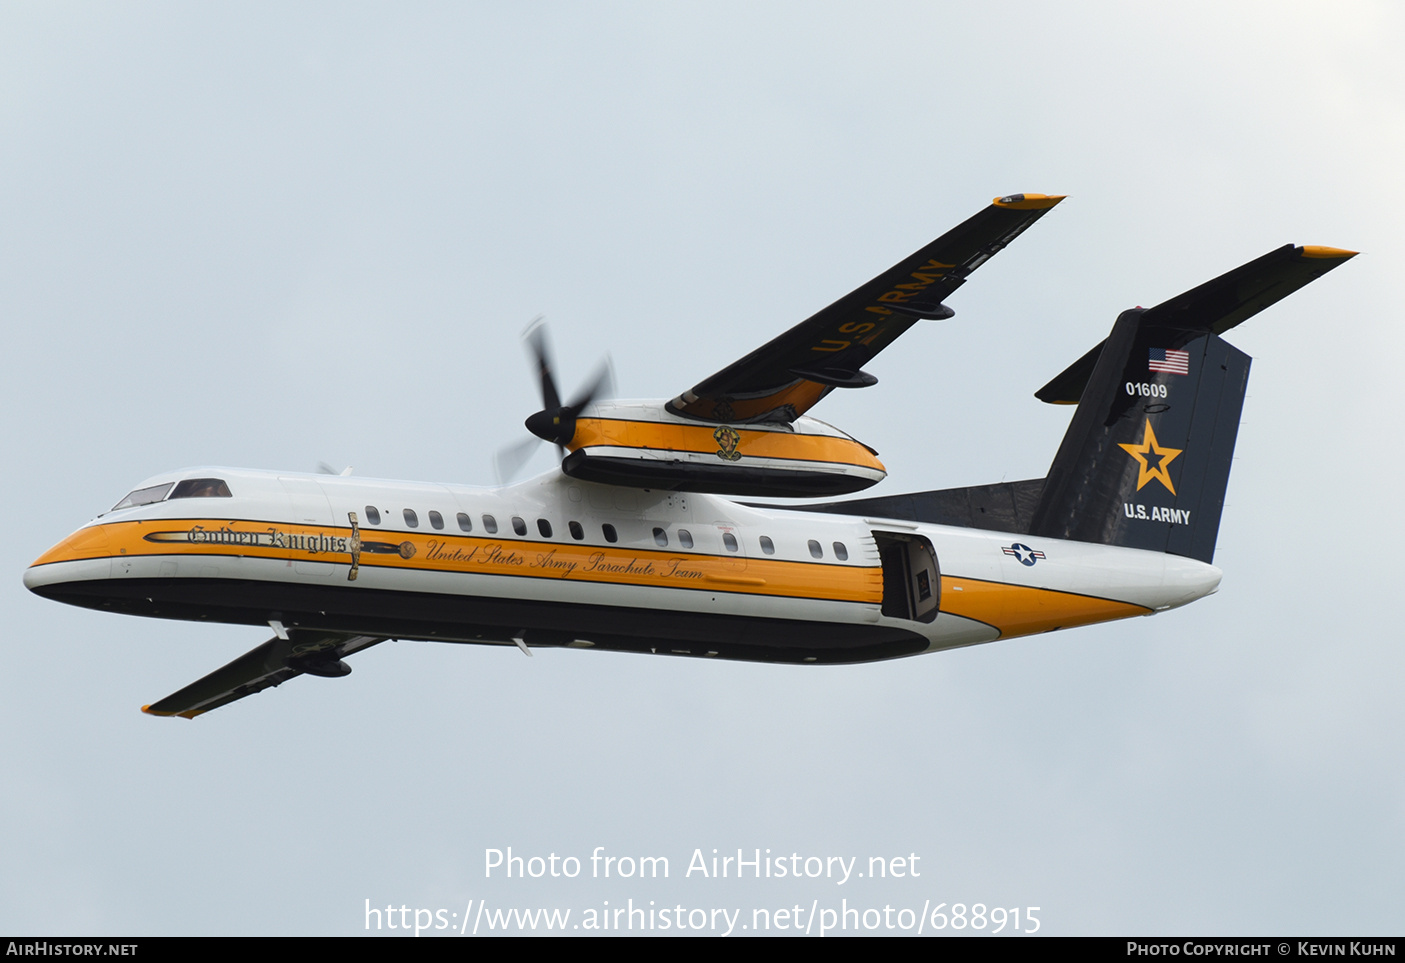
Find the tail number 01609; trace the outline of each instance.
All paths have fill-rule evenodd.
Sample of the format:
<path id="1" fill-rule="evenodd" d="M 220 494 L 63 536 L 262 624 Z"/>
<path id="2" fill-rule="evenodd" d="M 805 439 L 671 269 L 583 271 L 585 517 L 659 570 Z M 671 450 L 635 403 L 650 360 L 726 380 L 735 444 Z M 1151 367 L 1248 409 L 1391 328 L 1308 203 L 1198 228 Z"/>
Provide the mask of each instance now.
<path id="1" fill-rule="evenodd" d="M 1164 398 L 1168 397 L 1168 389 L 1166 385 L 1153 383 L 1135 383 L 1130 381 L 1125 383 L 1125 390 L 1128 395 L 1136 396 Z"/>

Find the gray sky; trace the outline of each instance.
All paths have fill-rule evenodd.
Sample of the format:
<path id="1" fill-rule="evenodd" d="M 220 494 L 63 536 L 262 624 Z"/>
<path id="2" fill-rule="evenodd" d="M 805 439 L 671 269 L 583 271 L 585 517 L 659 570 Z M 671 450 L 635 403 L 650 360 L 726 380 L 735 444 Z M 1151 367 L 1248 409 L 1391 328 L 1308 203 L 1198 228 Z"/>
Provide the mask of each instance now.
<path id="1" fill-rule="evenodd" d="M 1398 181 L 1405 140 L 1401 10 L 1390 2 L 1274 3 L 1208 4 L 457 4 L 402 6 L 7 3 L 0 11 L 0 316 L 3 320 L 4 501 L 15 523 L 0 568 L 7 631 L 0 652 L 0 931 L 63 934 L 356 934 L 366 903 L 429 908 L 641 905 L 742 908 L 968 904 L 1038 907 L 1046 934 L 1398 933 L 1405 830 L 1399 613 L 1392 599 L 1402 530 L 1391 492 L 1401 469 Z M 856 286 L 1004 193 L 1072 195 L 952 297 L 955 320 L 919 326 L 871 366 L 880 386 L 831 396 L 814 412 L 877 447 L 892 474 L 875 495 L 1043 475 L 1069 416 L 1031 393 L 1104 335 L 1121 308 L 1154 304 L 1286 242 L 1352 247 L 1362 256 L 1235 331 L 1229 340 L 1256 358 L 1216 560 L 1226 575 L 1219 595 L 1161 616 L 877 665 L 803 669 L 584 652 L 387 644 L 356 657 L 347 680 L 302 679 L 186 724 L 136 711 L 264 640 L 257 629 L 139 620 L 58 606 L 22 589 L 24 566 L 151 473 L 197 463 L 312 471 L 321 460 L 371 476 L 492 484 L 492 452 L 520 438 L 536 392 L 517 336 L 535 313 L 549 316 L 568 392 L 609 351 L 623 396 L 669 398 Z M 918 880 L 715 880 L 683 876 L 692 851 L 921 858 Z M 485 880 L 485 848 L 523 854 L 668 856 L 669 880 Z"/>

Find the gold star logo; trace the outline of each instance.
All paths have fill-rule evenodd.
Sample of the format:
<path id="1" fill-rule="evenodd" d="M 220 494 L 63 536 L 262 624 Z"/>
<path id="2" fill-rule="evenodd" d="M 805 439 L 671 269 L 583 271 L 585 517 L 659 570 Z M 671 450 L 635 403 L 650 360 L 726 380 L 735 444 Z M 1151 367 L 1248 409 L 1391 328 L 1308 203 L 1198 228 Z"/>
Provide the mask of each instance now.
<path id="1" fill-rule="evenodd" d="M 1160 447 L 1148 419 L 1145 423 L 1143 442 L 1139 445 L 1118 444 L 1139 463 L 1138 491 L 1151 480 L 1159 481 L 1171 494 L 1175 495 L 1175 490 L 1166 467 L 1184 450 Z"/>

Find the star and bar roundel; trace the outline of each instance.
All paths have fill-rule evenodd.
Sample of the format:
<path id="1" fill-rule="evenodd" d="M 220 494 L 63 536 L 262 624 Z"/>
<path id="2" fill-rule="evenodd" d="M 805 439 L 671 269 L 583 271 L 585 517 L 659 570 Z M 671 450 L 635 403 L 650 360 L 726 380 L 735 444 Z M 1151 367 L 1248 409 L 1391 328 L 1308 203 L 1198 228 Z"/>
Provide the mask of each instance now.
<path id="1" fill-rule="evenodd" d="M 1016 542 L 1008 546 L 1003 546 L 1002 551 L 1005 555 L 1013 557 L 1022 564 L 1026 566 L 1034 566 L 1038 560 L 1043 559 L 1047 557 L 1044 552 L 1034 549 L 1023 543 Z"/>

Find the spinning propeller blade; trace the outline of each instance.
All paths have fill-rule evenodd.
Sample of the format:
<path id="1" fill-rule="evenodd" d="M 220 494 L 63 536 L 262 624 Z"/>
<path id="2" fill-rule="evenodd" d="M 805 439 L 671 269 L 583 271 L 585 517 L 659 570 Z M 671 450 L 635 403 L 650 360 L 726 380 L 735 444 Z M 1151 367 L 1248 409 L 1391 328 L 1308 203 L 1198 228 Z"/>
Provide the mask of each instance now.
<path id="1" fill-rule="evenodd" d="M 533 320 L 524 334 L 523 339 L 538 374 L 543 408 L 526 419 L 525 426 L 539 439 L 555 444 L 564 458 L 567 446 L 575 434 L 577 417 L 591 403 L 614 395 L 613 371 L 608 357 L 602 362 L 584 388 L 574 396 L 569 404 L 562 404 L 555 374 L 555 365 L 544 319 L 539 316 Z M 500 484 L 506 483 L 521 470 L 536 449 L 537 441 L 524 441 L 500 450 L 495 457 L 495 468 Z"/>

